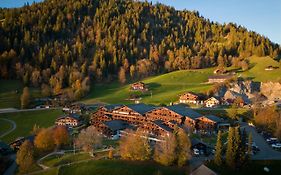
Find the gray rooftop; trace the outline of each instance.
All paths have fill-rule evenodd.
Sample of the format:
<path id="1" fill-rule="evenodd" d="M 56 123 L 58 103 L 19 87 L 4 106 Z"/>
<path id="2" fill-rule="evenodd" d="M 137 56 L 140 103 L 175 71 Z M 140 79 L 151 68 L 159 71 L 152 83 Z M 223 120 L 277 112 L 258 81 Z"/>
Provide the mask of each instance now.
<path id="1" fill-rule="evenodd" d="M 156 108 L 155 107 L 151 105 L 148 105 L 140 103 L 141 104 L 133 104 L 127 105 L 129 108 L 141 114 L 142 115 L 143 115 L 147 112 L 152 110 Z"/>
<path id="2" fill-rule="evenodd" d="M 170 106 L 164 107 L 175 112 L 183 116 L 190 117 L 188 118 L 195 119 L 202 116 L 202 115 L 198 113 L 193 110 L 182 105 L 174 105 Z"/>
<path id="3" fill-rule="evenodd" d="M 171 132 L 174 130 L 169 127 L 165 125 L 164 125 L 162 120 L 156 120 L 152 122 L 155 124 L 166 131 Z"/>
<path id="4" fill-rule="evenodd" d="M 77 120 L 80 120 L 80 115 L 73 113 L 69 113 L 71 114 L 65 114 L 59 117 L 58 119 L 69 117 L 73 118 Z"/>
<path id="5" fill-rule="evenodd" d="M 219 122 L 223 121 L 223 119 L 219 117 L 212 115 L 205 115 L 207 116 L 203 116 L 209 119 L 210 120 L 211 120 L 215 122 Z"/>
<path id="6" fill-rule="evenodd" d="M 110 120 L 112 121 L 107 121 L 103 122 L 105 125 L 109 127 L 112 131 L 116 131 L 125 129 L 129 127 L 130 125 L 126 122 L 122 120 Z"/>
<path id="7" fill-rule="evenodd" d="M 123 106 L 124 105 L 118 104 L 112 104 L 103 106 L 105 108 L 110 111 L 116 108 Z"/>

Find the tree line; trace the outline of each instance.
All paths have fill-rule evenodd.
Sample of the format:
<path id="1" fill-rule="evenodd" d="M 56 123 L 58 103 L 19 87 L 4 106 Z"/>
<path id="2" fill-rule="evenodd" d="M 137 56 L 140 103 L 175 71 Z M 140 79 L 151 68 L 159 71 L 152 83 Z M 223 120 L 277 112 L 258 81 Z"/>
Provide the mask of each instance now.
<path id="1" fill-rule="evenodd" d="M 184 69 L 193 69 L 224 65 L 237 64 L 238 59 L 244 64 L 243 60 L 252 55 L 264 56 L 268 55 L 276 59 L 280 54 L 280 46 L 272 42 L 267 38 L 233 23 L 223 24 L 212 22 L 202 17 L 199 13 L 185 10 L 179 11 L 167 6 L 158 3 L 154 5 L 147 2 L 116 0 L 84 0 L 80 1 L 72 0 L 45 0 L 44 2 L 13 9 L 0 9 L 0 77 L 6 79 L 21 79 L 25 85 L 44 88 L 45 95 L 61 93 L 63 89 L 68 88 L 67 93 L 78 98 L 86 94 L 92 82 L 103 82 L 117 79 L 119 74 L 120 82 L 124 83 L 129 80 L 138 79 L 160 73 Z"/>

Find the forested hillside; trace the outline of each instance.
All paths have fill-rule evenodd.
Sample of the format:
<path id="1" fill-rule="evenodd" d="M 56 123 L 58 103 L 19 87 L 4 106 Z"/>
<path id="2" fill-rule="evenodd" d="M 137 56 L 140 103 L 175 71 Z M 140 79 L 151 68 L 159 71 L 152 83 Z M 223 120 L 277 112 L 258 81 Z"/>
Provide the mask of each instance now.
<path id="1" fill-rule="evenodd" d="M 119 0 L 47 0 L 42 3 L 35 4 L 15 9 L 0 9 L 0 74 L 2 79 L 21 79 L 27 86 L 41 87 L 46 96 L 51 93 L 57 94 L 67 87 L 67 93 L 71 96 L 78 99 L 88 91 L 91 83 L 111 81 L 119 76 L 122 82 L 131 79 L 137 79 L 164 72 L 183 69 L 193 69 L 209 67 L 220 65 L 231 65 L 233 58 L 244 59 L 252 55 L 278 57 L 280 53 L 280 46 L 273 43 L 268 39 L 256 33 L 234 24 L 228 24 L 222 25 L 203 18 L 197 12 L 183 11 L 178 11 L 173 8 L 159 4 L 153 5 L 147 2 L 143 2 Z"/>

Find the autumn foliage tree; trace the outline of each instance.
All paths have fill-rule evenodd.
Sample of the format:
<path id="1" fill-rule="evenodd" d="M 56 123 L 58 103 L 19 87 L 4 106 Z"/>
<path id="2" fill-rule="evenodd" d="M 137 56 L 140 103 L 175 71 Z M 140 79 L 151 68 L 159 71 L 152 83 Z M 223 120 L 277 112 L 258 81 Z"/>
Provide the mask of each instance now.
<path id="1" fill-rule="evenodd" d="M 24 141 L 22 145 L 20 147 L 17 153 L 16 160 L 17 165 L 18 163 L 20 173 L 27 173 L 31 166 L 33 165 L 34 161 L 34 148 L 30 141 Z"/>
<path id="2" fill-rule="evenodd" d="M 21 108 L 24 109 L 28 107 L 30 102 L 30 97 L 29 88 L 28 87 L 24 87 L 23 92 L 20 99 L 21 101 Z"/>
<path id="3" fill-rule="evenodd" d="M 75 145 L 79 148 L 82 148 L 85 152 L 89 152 L 92 156 L 93 154 L 95 149 L 99 147 L 101 145 L 102 141 L 102 136 L 100 132 L 98 132 L 96 128 L 92 126 L 90 126 L 87 128 L 82 130 L 79 134 L 75 141 Z"/>
<path id="4" fill-rule="evenodd" d="M 34 143 L 36 148 L 37 148 L 42 151 L 46 151 L 54 149 L 55 146 L 53 134 L 54 134 L 53 130 L 50 128 L 42 128 L 39 132 L 35 138 Z"/>
<path id="5" fill-rule="evenodd" d="M 127 135 L 121 138 L 120 143 L 120 154 L 123 159 L 136 160 L 146 160 L 150 159 L 151 154 L 151 150 L 147 137 L 145 137 L 146 135 L 141 131 L 134 132 L 134 131 L 129 130 L 125 131 L 128 133 Z"/>
<path id="6" fill-rule="evenodd" d="M 167 166 L 170 165 L 172 165 L 175 161 L 177 157 L 176 150 L 177 143 L 175 135 L 171 134 L 167 135 L 166 135 L 163 137 L 165 138 L 159 137 L 160 140 L 164 140 L 156 143 L 155 147 L 154 158 L 155 161 Z"/>
<path id="7" fill-rule="evenodd" d="M 69 139 L 69 134 L 66 127 L 62 126 L 57 126 L 53 131 L 54 143 L 58 149 L 59 148 L 60 148 L 61 145 L 66 145 L 68 143 Z"/>

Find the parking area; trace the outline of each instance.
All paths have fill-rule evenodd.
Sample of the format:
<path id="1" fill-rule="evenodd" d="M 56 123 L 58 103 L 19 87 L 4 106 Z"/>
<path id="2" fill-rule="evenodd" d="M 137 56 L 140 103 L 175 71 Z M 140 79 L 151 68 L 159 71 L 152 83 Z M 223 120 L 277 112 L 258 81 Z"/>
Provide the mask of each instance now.
<path id="1" fill-rule="evenodd" d="M 253 138 L 253 140 L 260 150 L 257 154 L 253 155 L 252 159 L 253 158 L 255 160 L 281 160 L 281 152 L 278 151 L 273 149 L 272 148 L 270 144 L 268 144 L 261 134 L 259 134 L 253 126 L 250 126 L 246 123 L 241 123 L 241 128 L 245 128 L 245 129 L 249 134 L 251 131 Z"/>

